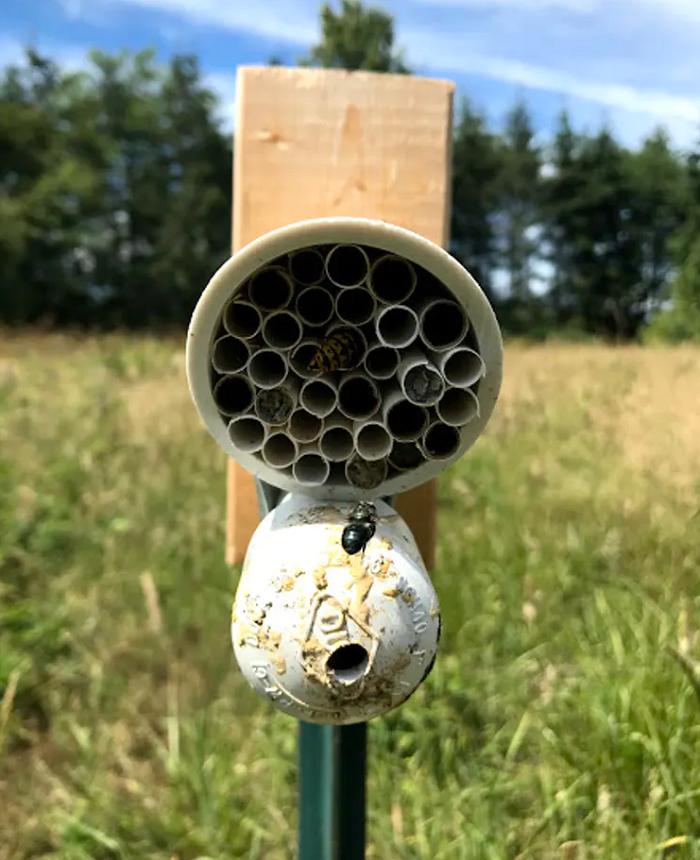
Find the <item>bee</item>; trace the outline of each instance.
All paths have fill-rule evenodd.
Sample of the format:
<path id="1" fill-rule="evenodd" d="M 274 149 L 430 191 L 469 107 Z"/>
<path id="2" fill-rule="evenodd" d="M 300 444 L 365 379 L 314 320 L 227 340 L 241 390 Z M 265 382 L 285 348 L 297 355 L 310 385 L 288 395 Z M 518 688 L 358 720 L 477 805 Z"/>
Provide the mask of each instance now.
<path id="1" fill-rule="evenodd" d="M 350 328 L 339 328 L 326 337 L 322 342 L 307 367 L 308 371 L 320 374 L 332 371 L 353 369 L 358 363 L 363 351 L 363 345 L 361 337 Z"/>
<path id="2" fill-rule="evenodd" d="M 375 504 L 361 500 L 353 509 L 349 516 L 349 523 L 344 528 L 341 539 L 342 547 L 349 556 L 364 550 L 367 544 L 375 533 L 377 518 Z"/>

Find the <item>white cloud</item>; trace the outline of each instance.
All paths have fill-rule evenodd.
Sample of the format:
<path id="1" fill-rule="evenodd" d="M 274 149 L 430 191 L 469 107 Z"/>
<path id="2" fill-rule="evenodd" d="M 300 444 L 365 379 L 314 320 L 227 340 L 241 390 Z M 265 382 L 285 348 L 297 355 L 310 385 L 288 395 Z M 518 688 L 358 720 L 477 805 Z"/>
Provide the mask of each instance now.
<path id="1" fill-rule="evenodd" d="M 527 12 L 554 9 L 566 10 L 578 13 L 588 13 L 594 11 L 599 6 L 600 0 L 416 0 L 422 5 L 447 8 L 482 9 L 502 8 Z"/>
<path id="2" fill-rule="evenodd" d="M 424 32 L 403 33 L 403 41 L 411 58 L 428 67 L 435 65 L 435 58 L 440 57 L 440 66 L 446 70 L 482 76 L 487 78 L 591 101 L 607 107 L 645 114 L 660 122 L 673 121 L 695 125 L 700 123 L 700 100 L 657 89 L 646 89 L 612 81 L 597 81 L 568 73 L 561 70 L 534 65 L 503 57 L 483 56 L 466 49 L 464 45 L 451 43 L 443 37 L 432 37 Z"/>
<path id="3" fill-rule="evenodd" d="M 482 76 L 489 79 L 587 100 L 609 108 L 639 113 L 659 122 L 694 125 L 700 122 L 700 101 L 662 88 L 642 88 L 623 80 L 633 80 L 633 58 L 629 59 L 627 74 L 622 75 L 619 68 L 607 75 L 607 80 L 597 80 L 567 71 L 567 57 L 554 57 L 549 66 L 520 61 L 514 51 L 503 57 L 496 57 L 473 51 L 468 29 L 458 43 L 454 37 L 454 31 L 405 30 L 399 25 L 399 41 L 411 61 L 429 69 L 436 68 Z M 317 37 L 317 7 L 309 0 L 229 0 L 111 0 L 116 4 L 130 4 L 165 11 L 202 24 L 210 24 L 303 45 L 310 43 Z M 561 10 L 585 13 L 597 11 L 603 22 L 607 4 L 601 0 L 417 0 L 425 6 L 459 9 L 512 9 L 514 14 Z M 659 16 L 673 15 L 700 19 L 700 3 L 696 0 L 665 0 L 663 6 L 655 5 Z M 658 0 L 617 0 L 617 12 L 655 4 Z M 391 2 L 389 6 L 397 17 L 397 23 L 410 22 L 411 8 Z M 611 64 L 617 62 L 615 40 L 609 37 Z M 497 41 L 498 33 L 491 33 L 492 41 Z"/>
<path id="4" fill-rule="evenodd" d="M 700 4 L 695 0 L 640 0 L 641 3 L 657 13 L 668 16 L 672 16 L 685 21 L 700 24 Z M 628 1 L 631 9 L 633 9 L 633 3 Z"/>
<path id="5" fill-rule="evenodd" d="M 555 0 L 415 0 L 409 5 L 396 0 L 384 0 L 384 5 L 397 19 L 397 40 L 411 63 L 432 72 L 464 74 L 573 99 L 572 113 L 590 114 L 590 106 L 600 106 L 616 129 L 646 133 L 654 124 L 663 123 L 679 143 L 694 140 L 700 123 L 700 96 L 695 100 L 695 86 L 700 60 L 691 46 L 700 23 L 700 0 Z M 318 0 L 62 0 L 66 11 L 75 14 L 86 4 L 95 11 L 101 9 L 105 22 L 112 15 L 130 15 L 139 8 L 162 12 L 191 23 L 306 47 L 318 37 Z M 222 124 L 228 129 L 233 127 L 234 76 L 221 71 L 204 75 L 207 83 L 222 100 Z M 68 68 L 85 67 L 84 47 L 39 39 L 37 46 Z M 5 63 L 21 58 L 21 43 L 0 36 L 0 62 Z M 541 36 L 541 49 L 533 56 L 533 26 Z M 163 33 L 173 22 L 164 15 Z M 519 33 L 529 34 L 525 42 Z"/>
<path id="6" fill-rule="evenodd" d="M 514 13 L 553 10 L 562 10 L 577 13 L 592 13 L 597 12 L 602 16 L 613 11 L 622 12 L 629 15 L 633 15 L 644 7 L 660 18 L 674 18 L 688 22 L 700 23 L 700 3 L 696 0 L 611 0 L 558 0 L 414 0 L 421 5 L 446 9 L 455 8 L 488 10 L 496 8 L 512 10 Z"/>
<path id="7" fill-rule="evenodd" d="M 307 44 L 316 38 L 318 29 L 316 6 L 305 11 L 296 0 L 276 0 L 270 3 L 263 0 L 111 0 L 116 4 L 134 5 L 175 14 L 199 24 L 213 25 L 232 30 L 237 30 L 301 45 Z"/>

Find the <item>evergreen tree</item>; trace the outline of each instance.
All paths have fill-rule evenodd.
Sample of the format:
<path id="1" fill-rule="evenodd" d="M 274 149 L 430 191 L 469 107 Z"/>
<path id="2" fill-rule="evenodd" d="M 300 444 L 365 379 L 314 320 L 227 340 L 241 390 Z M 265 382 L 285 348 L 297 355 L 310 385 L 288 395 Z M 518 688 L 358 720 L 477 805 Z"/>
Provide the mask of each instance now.
<path id="1" fill-rule="evenodd" d="M 676 268 L 671 278 L 670 303 L 651 323 L 646 333 L 652 339 L 659 338 L 672 341 L 695 340 L 700 342 L 700 151 L 690 153 L 682 177 L 682 198 L 684 219 L 681 226 L 671 238 L 672 258 Z"/>
<path id="2" fill-rule="evenodd" d="M 633 336 L 644 320 L 645 310 L 641 278 L 641 250 L 634 233 L 631 178 L 628 161 L 629 154 L 617 144 L 608 130 L 604 129 L 594 137 L 583 139 L 578 162 L 582 182 L 579 195 L 572 201 L 576 227 L 572 260 L 572 289 L 585 330 L 606 336 L 624 338 Z"/>
<path id="3" fill-rule="evenodd" d="M 303 64 L 316 65 L 328 68 L 404 73 L 409 71 L 394 45 L 394 29 L 392 16 L 379 9 L 364 6 L 361 0 L 341 0 L 339 11 L 335 11 L 329 3 L 324 3 L 321 8 L 321 39 L 311 50 L 309 56 L 301 60 Z"/>
<path id="4" fill-rule="evenodd" d="M 112 55 L 93 53 L 88 70 L 70 75 L 33 50 L 23 62 L 0 73 L 0 320 L 13 323 L 53 322 L 60 325 L 130 326 L 184 324 L 207 278 L 229 252 L 230 141 L 217 128 L 214 97 L 203 85 L 195 59 L 175 56 L 166 68 L 156 64 L 152 52 Z M 452 249 L 495 299 L 505 328 L 531 335 L 544 325 L 576 325 L 591 333 L 620 338 L 633 337 L 671 293 L 672 301 L 651 329 L 667 337 L 699 336 L 700 324 L 700 151 L 682 165 L 662 131 L 654 132 L 635 153 L 620 146 L 606 129 L 592 137 L 575 133 L 565 114 L 545 159 L 536 141 L 526 108 L 520 103 L 509 113 L 503 135 L 490 132 L 481 116 L 466 101 L 460 109 L 454 135 Z M 386 71 L 407 71 L 395 50 L 392 17 L 355 0 L 343 0 L 337 12 L 327 4 L 322 8 L 322 37 L 307 59 L 323 66 Z M 533 293 L 532 283 L 544 274 L 550 289 Z M 505 279 L 508 293 L 504 300 L 494 286 Z"/>
<path id="5" fill-rule="evenodd" d="M 113 56 L 94 52 L 89 72 L 64 75 L 52 64 L 30 51 L 24 66 L 7 70 L 0 87 L 0 252 L 4 290 L 0 291 L 0 317 L 8 321 L 137 326 L 174 323 L 184 324 L 207 278 L 228 253 L 229 229 L 230 147 L 214 120 L 214 96 L 202 86 L 196 60 L 176 56 L 166 71 L 155 65 L 152 52 Z"/>
<path id="6" fill-rule="evenodd" d="M 656 132 L 636 154 L 620 146 L 605 128 L 593 138 L 573 133 L 567 115 L 562 115 L 554 142 L 544 189 L 544 220 L 548 257 L 553 267 L 552 286 L 548 298 L 556 323 L 576 325 L 589 332 L 615 338 L 633 338 L 665 296 L 671 271 L 670 238 L 679 225 L 682 209 L 683 187 L 681 168 L 664 135 Z"/>
<path id="7" fill-rule="evenodd" d="M 502 152 L 497 137 L 486 129 L 484 121 L 465 98 L 461 105 L 454 135 L 453 152 L 451 246 L 453 252 L 471 272 L 487 293 L 491 294 L 491 280 L 497 257 L 496 235 L 494 226 L 498 197 L 498 183 L 502 166 Z"/>
<path id="8" fill-rule="evenodd" d="M 216 97 L 202 86 L 197 60 L 191 57 L 174 57 L 170 63 L 162 88 L 162 119 L 166 143 L 167 181 L 166 201 L 160 219 L 149 280 L 155 288 L 154 311 L 168 303 L 174 319 L 186 319 L 214 269 L 228 257 L 230 243 L 231 147 L 228 139 L 222 135 L 215 121 Z"/>
<path id="9" fill-rule="evenodd" d="M 21 323 L 51 320 L 61 323 L 82 321 L 86 315 L 84 270 L 85 262 L 80 252 L 80 238 L 99 197 L 99 179 L 89 162 L 93 138 L 77 133 L 72 120 L 82 103 L 81 85 L 75 76 L 62 76 L 54 63 L 30 49 L 22 66 L 12 66 L 5 71 L 0 87 L 0 275 L 4 287 L 0 292 L 0 319 Z"/>
<path id="10" fill-rule="evenodd" d="M 540 152 L 534 140 L 534 133 L 528 111 L 524 103 L 517 103 L 509 113 L 506 120 L 502 151 L 499 216 L 502 254 L 501 264 L 507 274 L 510 296 L 521 302 L 530 298 L 533 260 L 537 247 L 540 190 L 539 186 Z"/>
<path id="11" fill-rule="evenodd" d="M 581 174 L 579 161 L 581 141 L 573 130 L 567 113 L 562 111 L 551 150 L 546 177 L 543 181 L 542 209 L 544 226 L 543 237 L 547 251 L 546 256 L 552 270 L 549 292 L 547 297 L 555 323 L 574 322 L 579 309 L 577 298 L 573 287 L 576 277 L 574 258 L 578 225 L 577 201 L 584 184 L 584 178 Z"/>
<path id="12" fill-rule="evenodd" d="M 685 181 L 683 165 L 670 148 L 667 133 L 658 128 L 644 143 L 638 152 L 630 154 L 631 185 L 632 191 L 631 204 L 634 237 L 640 246 L 641 264 L 639 295 L 648 314 L 655 311 L 668 296 L 667 288 L 673 271 L 671 239 L 682 226 L 687 205 L 688 188 Z"/>

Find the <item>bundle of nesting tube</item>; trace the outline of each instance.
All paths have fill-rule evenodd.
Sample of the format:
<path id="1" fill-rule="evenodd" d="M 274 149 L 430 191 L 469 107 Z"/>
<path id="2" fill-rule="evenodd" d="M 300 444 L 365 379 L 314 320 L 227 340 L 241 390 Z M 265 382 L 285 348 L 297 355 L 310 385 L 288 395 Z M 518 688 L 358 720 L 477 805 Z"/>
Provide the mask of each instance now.
<path id="1" fill-rule="evenodd" d="M 223 450 L 260 479 L 281 489 L 326 499 L 386 498 L 429 480 L 462 455 L 483 431 L 497 400 L 501 380 L 503 352 L 498 323 L 482 290 L 466 269 L 438 245 L 401 227 L 370 219 L 342 217 L 301 221 L 269 232 L 237 251 L 213 276 L 197 303 L 187 334 L 187 375 L 192 397 L 205 426 Z"/>
<path id="2" fill-rule="evenodd" d="M 458 455 L 472 424 L 484 419 L 479 391 L 489 369 L 467 307 L 431 270 L 404 255 L 366 242 L 316 242 L 281 253 L 253 268 L 224 299 L 211 325 L 207 358 L 208 392 L 232 453 L 242 455 L 249 468 L 257 463 L 267 479 L 282 486 L 310 489 L 348 489 L 354 497 L 375 495 L 388 485 L 413 485 L 412 473 L 436 471 Z M 497 346 L 493 378 L 500 383 L 500 340 L 496 329 Z"/>

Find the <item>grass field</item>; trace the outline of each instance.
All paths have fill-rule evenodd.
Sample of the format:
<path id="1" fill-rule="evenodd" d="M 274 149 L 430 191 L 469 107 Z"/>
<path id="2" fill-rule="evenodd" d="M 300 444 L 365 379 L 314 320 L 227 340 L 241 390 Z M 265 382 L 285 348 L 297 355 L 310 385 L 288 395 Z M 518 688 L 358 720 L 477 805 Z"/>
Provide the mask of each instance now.
<path id="1" fill-rule="evenodd" d="M 442 481 L 439 559 L 434 578 L 445 609 L 443 648 L 432 676 L 408 704 L 371 726 L 369 858 L 391 860 L 466 860 L 700 857 L 700 350 L 514 345 L 508 349 L 504 395 L 487 435 Z M 279 860 L 295 856 L 295 723 L 255 697 L 236 672 L 228 640 L 229 609 L 236 575 L 223 564 L 224 458 L 196 421 L 185 387 L 180 343 L 145 339 L 5 335 L 0 346 L 0 858 L 82 860 Z"/>

